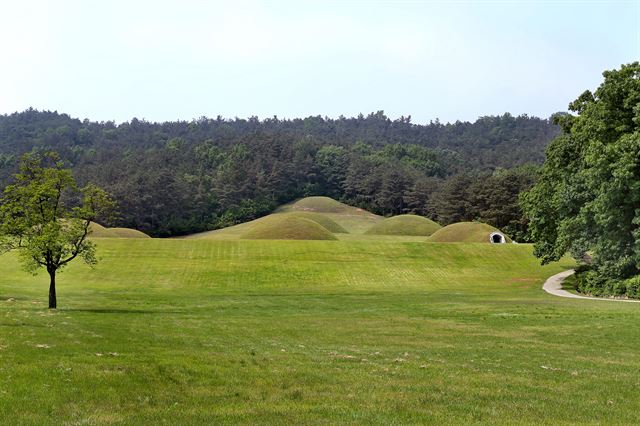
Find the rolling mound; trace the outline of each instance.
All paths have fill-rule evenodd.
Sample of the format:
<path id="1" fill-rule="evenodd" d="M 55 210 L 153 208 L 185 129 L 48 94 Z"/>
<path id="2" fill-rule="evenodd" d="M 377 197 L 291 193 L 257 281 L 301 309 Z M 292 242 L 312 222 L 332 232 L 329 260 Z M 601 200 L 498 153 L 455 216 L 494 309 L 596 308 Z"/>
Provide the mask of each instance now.
<path id="1" fill-rule="evenodd" d="M 138 230 L 127 228 L 108 228 L 96 223 L 91 222 L 90 227 L 91 231 L 90 236 L 92 238 L 151 238 L 146 234 Z"/>
<path id="2" fill-rule="evenodd" d="M 292 217 L 298 217 L 311 220 L 319 224 L 332 233 L 349 233 L 342 226 L 329 217 L 319 213 L 309 212 L 293 212 L 291 213 L 284 213 L 278 214 L 283 216 L 286 215 Z"/>
<path id="3" fill-rule="evenodd" d="M 362 234 L 373 225 L 383 219 L 382 217 L 374 214 L 363 209 L 345 204 L 328 197 L 320 196 L 314 196 L 301 199 L 291 203 L 282 206 L 276 210 L 276 213 L 290 213 L 299 212 L 314 213 L 331 219 L 350 234 Z"/>
<path id="4" fill-rule="evenodd" d="M 106 227 L 94 222 L 93 221 L 90 225 L 90 237 L 99 238 L 107 238 L 109 233 Z"/>
<path id="5" fill-rule="evenodd" d="M 150 238 L 150 236 L 141 231 L 135 229 L 127 228 L 106 228 L 111 238 Z"/>
<path id="6" fill-rule="evenodd" d="M 337 238 L 328 230 L 318 223 L 310 219 L 300 216 L 299 215 L 272 215 L 255 222 L 245 233 L 241 235 L 241 239 L 263 239 L 286 240 L 336 240 Z"/>
<path id="7" fill-rule="evenodd" d="M 495 232 L 501 234 L 505 237 L 506 241 L 510 243 L 511 239 L 499 230 L 487 224 L 476 222 L 461 222 L 446 226 L 437 231 L 430 237 L 428 241 L 433 242 L 467 242 L 490 243 L 490 235 Z"/>
<path id="8" fill-rule="evenodd" d="M 291 203 L 280 206 L 275 212 L 270 215 L 247 222 L 219 229 L 193 234 L 182 238 L 197 239 L 234 239 L 243 238 L 253 228 L 266 221 L 270 223 L 277 218 L 288 217 L 297 217 L 312 221 L 320 225 L 331 233 L 338 234 L 360 235 L 384 218 L 365 210 L 342 203 L 328 197 L 316 196 L 301 199 Z"/>
<path id="9" fill-rule="evenodd" d="M 408 215 L 400 215 L 384 219 L 371 227 L 365 234 L 372 235 L 394 235 L 417 236 L 429 236 L 441 228 L 439 224 L 422 216 Z"/>
<path id="10" fill-rule="evenodd" d="M 341 213 L 354 208 L 331 198 L 322 196 L 314 196 L 301 199 L 293 203 L 283 207 L 283 211 L 301 211 L 323 213 Z"/>

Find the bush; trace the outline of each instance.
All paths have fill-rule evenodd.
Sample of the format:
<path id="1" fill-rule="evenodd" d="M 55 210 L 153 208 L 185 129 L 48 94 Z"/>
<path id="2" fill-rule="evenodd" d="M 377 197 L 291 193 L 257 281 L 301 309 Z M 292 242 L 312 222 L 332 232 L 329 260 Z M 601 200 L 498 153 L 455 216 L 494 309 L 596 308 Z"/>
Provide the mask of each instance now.
<path id="1" fill-rule="evenodd" d="M 633 298 L 640 298 L 640 275 L 631 278 L 623 282 L 626 284 L 626 293 L 628 297 Z"/>
<path id="2" fill-rule="evenodd" d="M 576 289 L 581 293 L 593 296 L 604 297 L 612 296 L 617 297 L 640 298 L 640 275 L 624 280 L 620 281 L 604 278 L 602 274 L 586 266 L 581 266 L 576 269 Z"/>

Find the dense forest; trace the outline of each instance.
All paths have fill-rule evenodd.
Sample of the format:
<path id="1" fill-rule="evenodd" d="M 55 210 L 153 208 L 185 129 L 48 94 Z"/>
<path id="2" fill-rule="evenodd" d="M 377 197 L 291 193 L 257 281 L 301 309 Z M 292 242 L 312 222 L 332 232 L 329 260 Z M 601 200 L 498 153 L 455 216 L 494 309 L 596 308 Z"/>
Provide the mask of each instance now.
<path id="1" fill-rule="evenodd" d="M 545 147 L 560 131 L 551 119 L 509 115 L 483 117 L 474 122 L 414 124 L 408 116 L 391 121 L 382 111 L 365 116 L 331 119 L 318 116 L 289 120 L 274 118 L 225 119 L 221 118 L 157 123 L 135 119 L 121 124 L 74 119 L 65 114 L 30 109 L 23 112 L 0 116 L 0 188 L 9 183 L 22 154 L 31 151 L 57 151 L 73 170 L 80 183 L 93 182 L 107 190 L 118 202 L 120 215 L 112 225 L 137 228 L 156 236 L 180 235 L 234 224 L 266 214 L 280 204 L 308 195 L 326 195 L 380 214 L 418 213 L 445 224 L 463 220 L 482 220 L 503 229 L 518 239 L 524 240 L 526 227 L 518 202 L 518 194 L 532 186 L 543 161 Z"/>

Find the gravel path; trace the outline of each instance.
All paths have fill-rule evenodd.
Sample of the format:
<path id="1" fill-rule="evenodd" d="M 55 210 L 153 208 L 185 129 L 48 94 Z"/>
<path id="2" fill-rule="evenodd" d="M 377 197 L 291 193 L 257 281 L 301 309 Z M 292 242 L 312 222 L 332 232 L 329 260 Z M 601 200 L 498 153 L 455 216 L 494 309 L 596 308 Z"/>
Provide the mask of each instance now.
<path id="1" fill-rule="evenodd" d="M 572 270 L 568 270 L 555 275 L 554 275 L 547 279 L 543 286 L 543 290 L 550 294 L 561 297 L 580 299 L 598 300 L 607 301 L 638 303 L 640 300 L 619 299 L 607 298 L 600 298 L 577 295 L 562 289 L 562 282 L 576 271 Z"/>

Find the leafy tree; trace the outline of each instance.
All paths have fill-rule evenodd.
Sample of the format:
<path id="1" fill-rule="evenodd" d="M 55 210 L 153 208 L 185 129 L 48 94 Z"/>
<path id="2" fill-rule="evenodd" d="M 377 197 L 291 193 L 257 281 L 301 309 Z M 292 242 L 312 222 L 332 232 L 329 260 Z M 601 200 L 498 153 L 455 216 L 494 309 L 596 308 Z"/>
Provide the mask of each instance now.
<path id="1" fill-rule="evenodd" d="M 497 170 L 491 174 L 476 180 L 470 189 L 470 199 L 477 219 L 503 230 L 515 240 L 519 242 L 527 242 L 527 229 L 528 223 L 519 203 L 519 193 L 531 189 L 537 178 L 538 167 L 530 165 L 507 169 Z"/>
<path id="2" fill-rule="evenodd" d="M 93 185 L 88 185 L 79 189 L 69 169 L 65 169 L 57 154 L 50 153 L 43 157 L 28 154 L 22 157 L 19 173 L 15 175 L 15 183 L 6 187 L 0 201 L 0 251 L 18 250 L 25 270 L 35 274 L 41 267 L 45 268 L 50 277 L 49 298 L 49 308 L 53 309 L 57 308 L 56 285 L 56 273 L 76 258 L 82 258 L 89 266 L 97 263 L 95 245 L 87 239 L 90 233 L 90 224 L 98 217 L 108 217 L 114 210 L 114 203 L 104 191 Z"/>
<path id="3" fill-rule="evenodd" d="M 264 213 L 267 207 L 287 202 L 306 195 L 327 195 L 384 215 L 408 211 L 431 215 L 447 202 L 441 197 L 431 197 L 442 183 L 461 173 L 490 175 L 493 170 L 514 167 L 527 163 L 542 163 L 544 148 L 560 129 L 549 120 L 508 114 L 484 117 L 473 122 L 415 124 L 408 116 L 391 121 L 382 111 L 352 118 L 332 119 L 318 116 L 301 119 L 252 118 L 246 119 L 200 118 L 190 121 L 155 123 L 134 119 L 124 123 L 81 121 L 59 113 L 29 109 L 20 113 L 0 116 L 0 189 L 8 184 L 17 171 L 20 156 L 26 152 L 44 152 L 55 150 L 71 166 L 80 186 L 92 181 L 108 191 L 119 204 L 121 214 L 114 225 L 139 229 L 155 236 L 171 236 L 190 233 L 250 220 Z M 462 217 L 477 218 L 476 206 L 462 200 Z"/>
<path id="4" fill-rule="evenodd" d="M 562 126 L 563 134 L 551 142 L 546 153 L 547 157 L 539 182 L 522 197 L 524 210 L 529 218 L 531 235 L 536 242 L 535 253 L 545 263 L 556 260 L 569 251 L 579 260 L 588 252 L 592 260 L 591 278 L 603 285 L 609 280 L 623 280 L 640 273 L 640 63 L 636 62 L 603 73 L 604 81 L 594 93 L 587 91 L 569 106 L 576 115 L 557 116 L 557 121 Z"/>
<path id="5" fill-rule="evenodd" d="M 404 197 L 404 201 L 406 205 L 406 212 L 434 218 L 436 217 L 431 200 L 433 194 L 440 184 L 439 179 L 431 177 L 418 177 L 406 193 Z"/>
<path id="6" fill-rule="evenodd" d="M 348 164 L 348 159 L 346 150 L 343 146 L 327 145 L 319 149 L 316 154 L 315 161 L 319 169 L 324 182 L 323 182 L 326 189 L 326 194 L 333 197 L 339 197 L 343 190 Z"/>
<path id="7" fill-rule="evenodd" d="M 374 199 L 376 203 L 383 211 L 392 213 L 393 215 L 400 214 L 405 212 L 405 194 L 409 192 L 411 188 L 409 184 L 410 178 L 405 171 L 398 167 L 394 167 L 390 164 L 379 168 L 381 180 L 380 187 Z"/>
<path id="8" fill-rule="evenodd" d="M 459 222 L 472 220 L 477 217 L 477 213 L 472 203 L 471 188 L 477 177 L 469 174 L 459 174 L 446 181 L 434 194 L 432 200 L 432 204 L 436 212 L 436 217 L 438 222 L 443 225 Z"/>

